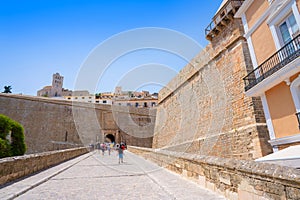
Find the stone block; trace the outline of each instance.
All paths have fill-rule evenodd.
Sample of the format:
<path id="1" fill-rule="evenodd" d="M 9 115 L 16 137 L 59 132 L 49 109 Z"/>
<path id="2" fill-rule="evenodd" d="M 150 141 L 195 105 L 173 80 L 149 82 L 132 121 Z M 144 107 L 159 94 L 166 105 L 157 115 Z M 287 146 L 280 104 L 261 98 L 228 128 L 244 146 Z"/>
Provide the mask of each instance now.
<path id="1" fill-rule="evenodd" d="M 199 175 L 198 178 L 198 182 L 201 186 L 206 187 L 206 177 L 201 175 Z"/>
<path id="2" fill-rule="evenodd" d="M 254 188 L 256 190 L 261 191 L 265 191 L 267 187 L 268 187 L 267 182 L 259 180 L 254 179 L 250 181 L 250 183 Z"/>
<path id="3" fill-rule="evenodd" d="M 299 200 L 300 198 L 300 188 L 286 187 L 287 198 L 290 200 Z"/>
<path id="4" fill-rule="evenodd" d="M 228 190 L 226 190 L 225 193 L 225 195 L 224 195 L 227 199 L 234 200 L 239 200 L 238 197 L 238 193 Z"/>
<path id="5" fill-rule="evenodd" d="M 214 183 L 209 181 L 206 181 L 205 186 L 206 188 L 212 191 L 215 191 L 216 188 Z"/>
<path id="6" fill-rule="evenodd" d="M 211 169 L 210 170 L 210 179 L 215 180 L 215 181 L 219 180 L 219 173 L 218 169 L 214 168 L 213 168 Z"/>
<path id="7" fill-rule="evenodd" d="M 188 177 L 188 171 L 184 169 L 180 169 L 182 170 L 182 175 L 186 177 Z M 189 175 L 189 177 L 190 177 L 190 176 Z"/>
<path id="8" fill-rule="evenodd" d="M 264 189 L 265 192 L 278 195 L 280 196 L 284 196 L 285 194 L 285 187 L 283 185 L 275 183 L 267 182 L 266 183 L 266 187 Z"/>
<path id="9" fill-rule="evenodd" d="M 230 174 L 226 172 L 220 172 L 219 179 L 220 182 L 223 183 L 227 185 L 231 185 L 231 183 Z"/>
<path id="10" fill-rule="evenodd" d="M 242 190 L 238 190 L 238 199 L 243 200 L 253 200 L 254 196 L 254 194 L 248 191 Z"/>

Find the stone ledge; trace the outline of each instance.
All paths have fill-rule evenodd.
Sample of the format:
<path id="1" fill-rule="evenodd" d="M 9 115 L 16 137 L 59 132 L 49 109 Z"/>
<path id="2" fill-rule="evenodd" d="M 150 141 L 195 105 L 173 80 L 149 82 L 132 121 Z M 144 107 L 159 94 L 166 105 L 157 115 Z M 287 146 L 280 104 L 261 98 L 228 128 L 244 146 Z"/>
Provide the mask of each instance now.
<path id="1" fill-rule="evenodd" d="M 4 184 L 17 179 L 34 173 L 48 168 L 63 162 L 84 154 L 89 151 L 84 147 L 79 147 L 81 148 L 77 148 L 55 151 L 47 152 L 35 154 L 25 155 L 23 156 L 11 157 L 0 159 L 0 185 Z"/>
<path id="2" fill-rule="evenodd" d="M 253 161 L 240 160 L 229 158 L 223 158 L 190 154 L 163 150 L 129 146 L 127 150 L 140 155 L 164 167 L 189 178 L 194 181 L 211 190 L 224 196 L 229 199 L 245 199 L 249 198 L 260 199 L 300 199 L 300 171 L 293 168 L 265 163 L 260 163 Z"/>

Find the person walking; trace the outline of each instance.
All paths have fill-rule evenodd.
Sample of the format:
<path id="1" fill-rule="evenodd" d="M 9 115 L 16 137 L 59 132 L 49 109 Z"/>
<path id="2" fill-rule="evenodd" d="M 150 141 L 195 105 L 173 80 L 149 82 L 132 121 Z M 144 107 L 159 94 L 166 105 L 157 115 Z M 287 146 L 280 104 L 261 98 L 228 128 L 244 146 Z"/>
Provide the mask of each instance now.
<path id="1" fill-rule="evenodd" d="M 109 157 L 110 156 L 111 148 L 110 144 L 107 144 L 106 146 L 108 153 Z"/>
<path id="2" fill-rule="evenodd" d="M 124 153 L 123 149 L 120 147 L 119 146 L 117 150 L 119 159 L 119 164 L 122 163 L 123 163 L 123 159 Z"/>
<path id="3" fill-rule="evenodd" d="M 104 155 L 105 148 L 105 144 L 103 142 L 100 147 L 102 152 L 102 155 Z"/>

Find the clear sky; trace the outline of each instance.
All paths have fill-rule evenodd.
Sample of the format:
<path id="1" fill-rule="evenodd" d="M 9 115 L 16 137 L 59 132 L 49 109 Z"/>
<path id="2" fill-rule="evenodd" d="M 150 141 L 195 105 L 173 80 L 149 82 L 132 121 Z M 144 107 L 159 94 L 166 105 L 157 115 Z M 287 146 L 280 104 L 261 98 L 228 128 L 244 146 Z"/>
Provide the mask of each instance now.
<path id="1" fill-rule="evenodd" d="M 12 93 L 19 93 L 31 95 L 36 95 L 36 91 L 47 85 L 51 85 L 52 74 L 58 72 L 64 76 L 64 88 L 73 89 L 80 68 L 92 50 L 112 36 L 128 30 L 146 27 L 157 27 L 171 29 L 184 34 L 198 42 L 201 46 L 205 46 L 209 43 L 205 40 L 204 30 L 223 0 L 212 0 L 208 1 L 200 0 L 75 0 L 0 0 L 0 65 L 1 69 L 0 78 L 0 92 L 5 85 L 12 85 Z M 113 89 L 124 75 L 138 66 L 145 65 L 149 63 L 157 63 L 171 68 L 177 72 L 184 67 L 186 61 L 172 54 L 161 51 L 147 49 L 142 51 L 132 52 L 115 61 L 113 65 L 108 69 L 97 87 L 96 92 L 113 91 Z M 152 93 L 159 88 L 149 86 L 140 89 L 149 89 Z M 125 88 L 133 91 L 138 88 Z M 171 76 L 166 76 L 168 82 Z M 139 78 L 147 75 L 142 74 Z"/>

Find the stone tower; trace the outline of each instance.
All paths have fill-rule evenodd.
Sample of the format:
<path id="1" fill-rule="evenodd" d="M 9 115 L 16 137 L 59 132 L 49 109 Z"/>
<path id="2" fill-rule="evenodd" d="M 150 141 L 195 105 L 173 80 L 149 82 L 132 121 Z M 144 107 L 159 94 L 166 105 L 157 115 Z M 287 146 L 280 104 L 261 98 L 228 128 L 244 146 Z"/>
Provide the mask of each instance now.
<path id="1" fill-rule="evenodd" d="M 175 78 L 164 88 L 159 92 L 159 106 L 158 106 L 153 146 L 155 148 L 198 154 L 225 157 L 232 157 L 242 159 L 254 159 L 265 155 L 271 153 L 272 149 L 268 142 L 269 138 L 266 124 L 261 102 L 259 98 L 254 98 L 246 97 L 244 93 L 244 88 L 243 77 L 252 69 L 252 65 L 249 50 L 244 35 L 241 19 L 234 18 L 235 14 L 244 1 L 224 0 L 214 17 L 212 22 L 205 30 L 206 37 L 210 42 L 187 66 L 183 68 Z"/>
<path id="2" fill-rule="evenodd" d="M 59 74 L 60 73 L 55 73 L 54 75 L 53 73 L 52 85 L 51 96 L 56 97 L 62 96 L 62 92 L 63 82 L 64 77 Z"/>

